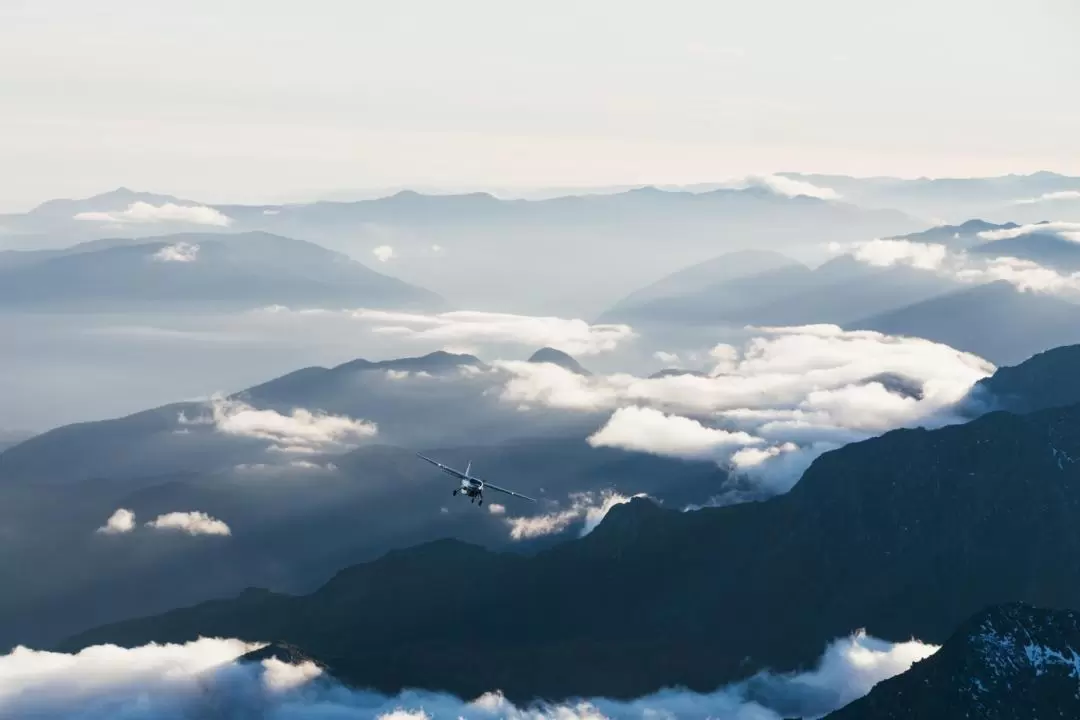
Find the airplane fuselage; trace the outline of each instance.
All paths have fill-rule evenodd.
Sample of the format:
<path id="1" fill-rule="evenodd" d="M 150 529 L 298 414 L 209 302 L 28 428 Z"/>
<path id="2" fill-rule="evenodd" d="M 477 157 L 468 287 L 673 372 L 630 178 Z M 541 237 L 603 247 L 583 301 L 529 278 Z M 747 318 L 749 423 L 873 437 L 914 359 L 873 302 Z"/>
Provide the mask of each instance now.
<path id="1" fill-rule="evenodd" d="M 462 479 L 459 491 L 462 494 L 472 498 L 480 496 L 483 490 L 483 485 L 482 481 L 471 479 Z"/>

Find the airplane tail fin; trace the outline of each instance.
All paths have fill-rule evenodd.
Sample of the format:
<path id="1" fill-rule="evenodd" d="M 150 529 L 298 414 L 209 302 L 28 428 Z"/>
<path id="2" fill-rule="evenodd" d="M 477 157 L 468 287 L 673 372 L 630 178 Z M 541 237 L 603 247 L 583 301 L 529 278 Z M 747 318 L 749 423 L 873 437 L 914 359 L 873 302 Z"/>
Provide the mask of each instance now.
<path id="1" fill-rule="evenodd" d="M 470 476 L 471 465 L 471 461 L 467 462 L 467 466 L 464 474 L 468 476 L 469 474 Z"/>

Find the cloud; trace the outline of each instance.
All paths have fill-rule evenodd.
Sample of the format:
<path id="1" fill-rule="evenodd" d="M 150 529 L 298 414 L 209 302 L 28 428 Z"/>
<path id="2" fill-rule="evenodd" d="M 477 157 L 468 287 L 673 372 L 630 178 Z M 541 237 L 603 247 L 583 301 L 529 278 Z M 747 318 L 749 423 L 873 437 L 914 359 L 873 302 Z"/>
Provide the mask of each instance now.
<path id="1" fill-rule="evenodd" d="M 723 186 L 733 189 L 761 188 L 783 197 L 794 197 L 803 196 L 825 200 L 837 200 L 842 196 L 831 188 L 817 186 L 808 182 L 778 175 L 751 175 L 740 179 L 724 183 Z"/>
<path id="2" fill-rule="evenodd" d="M 135 526 L 135 514 L 127 509 L 121 508 L 116 510 L 108 520 L 105 525 L 97 529 L 96 532 L 104 534 L 121 534 L 131 532 Z"/>
<path id="3" fill-rule="evenodd" d="M 663 363 L 669 367 L 676 367 L 680 364 L 681 360 L 678 354 L 664 351 L 656 351 L 653 355 L 654 358 Z"/>
<path id="4" fill-rule="evenodd" d="M 0 657 L 0 715 L 51 720 L 78 717 L 82 720 L 110 720 L 121 716 L 128 720 L 195 720 L 207 717 L 270 717 L 282 720 L 340 717 L 361 717 L 382 720 L 543 720 L 639 720 L 643 718 L 712 717 L 734 720 L 779 720 L 785 717 L 819 717 L 864 695 L 877 683 L 907 670 L 914 662 L 930 656 L 939 648 L 914 641 L 892 645 L 859 632 L 829 644 L 814 671 L 785 675 L 765 673 L 705 695 L 673 688 L 632 700 L 585 699 L 564 703 L 540 703 L 525 707 L 513 705 L 496 689 L 469 701 L 436 692 L 406 691 L 392 697 L 341 686 L 310 661 L 294 665 L 272 658 L 255 663 L 236 663 L 238 657 L 263 645 L 231 639 L 205 638 L 184 644 L 154 644 L 129 649 L 111 645 L 89 647 L 74 655 L 18 648 Z"/>
<path id="5" fill-rule="evenodd" d="M 993 373 L 994 366 L 980 358 L 928 340 L 892 336 L 870 331 L 846 331 L 832 324 L 782 328 L 749 328 L 755 333 L 739 347 L 721 344 L 711 353 L 716 364 L 708 376 L 684 375 L 646 379 L 626 374 L 581 376 L 557 366 L 505 361 L 494 364 L 504 375 L 500 398 L 511 405 L 541 406 L 612 415 L 589 440 L 593 444 L 693 459 L 708 457 L 758 477 L 768 492 L 785 492 L 798 477 L 796 470 L 827 449 L 900 427 L 936 426 L 960 420 L 951 411 L 977 381 Z"/>
<path id="6" fill-rule="evenodd" d="M 580 537 L 587 535 L 598 526 L 610 509 L 619 504 L 628 502 L 631 498 L 618 494 L 610 489 L 599 493 L 591 492 L 570 494 L 570 507 L 539 515 L 516 517 L 505 517 L 505 521 L 510 528 L 510 537 L 514 540 L 528 539 L 561 533 L 575 523 L 582 522 Z M 646 497 L 643 493 L 632 497 Z"/>
<path id="7" fill-rule="evenodd" d="M 197 258 L 199 248 L 199 244 L 191 244 L 183 242 L 163 247 L 151 256 L 153 260 L 164 262 L 194 262 Z"/>
<path id="8" fill-rule="evenodd" d="M 1058 221 L 1023 225 L 1018 227 L 984 231 L 978 233 L 978 237 L 989 241 L 1011 239 L 1033 234 L 1044 234 L 1051 235 L 1074 242 L 1080 242 L 1080 223 Z"/>
<path id="9" fill-rule="evenodd" d="M 272 410 L 260 410 L 238 400 L 215 396 L 210 403 L 213 422 L 217 431 L 234 436 L 265 440 L 271 443 L 271 450 L 288 453 L 312 453 L 348 450 L 356 446 L 356 442 L 375 436 L 378 428 L 375 423 L 343 416 L 315 413 L 302 408 L 295 408 L 287 416 Z"/>
<path id="10" fill-rule="evenodd" d="M 506 510 L 506 507 L 500 504 L 496 503 L 491 503 L 487 505 L 489 513 L 499 515 L 505 514 Z"/>
<path id="11" fill-rule="evenodd" d="M 384 245 L 374 248 L 373 253 L 379 261 L 385 263 L 394 257 L 394 251 L 392 247 L 388 245 Z"/>
<path id="12" fill-rule="evenodd" d="M 1056 295 L 1072 299 L 1080 299 L 1080 272 L 1064 274 L 1033 261 L 1005 256 L 995 256 L 952 251 L 940 244 L 928 244 L 893 239 L 889 240 L 876 240 L 844 246 L 834 243 L 829 246 L 834 253 L 848 248 L 854 258 L 862 262 L 879 267 L 904 265 L 932 272 L 960 283 L 974 285 L 1000 281 L 1008 282 L 1021 292 L 1036 292 Z M 978 233 L 985 240 L 1001 240 L 1019 237 L 1037 232 L 1052 235 L 1067 241 L 1080 242 L 1080 223 L 1047 223 Z"/>
<path id="13" fill-rule="evenodd" d="M 570 354 L 591 355 L 614 350 L 618 345 L 636 336 L 631 327 L 619 324 L 590 324 L 582 320 L 474 311 L 456 311 L 437 314 L 423 314 L 360 309 L 350 312 L 352 318 L 371 324 L 375 333 L 394 336 L 417 341 L 429 341 L 440 344 L 503 343 L 534 347 L 549 346 L 560 347 Z"/>
<path id="14" fill-rule="evenodd" d="M 159 530 L 174 530 L 183 532 L 190 535 L 220 535 L 227 536 L 232 534 L 228 525 L 222 521 L 211 517 L 205 513 L 197 512 L 174 512 L 158 516 L 155 520 L 146 523 L 147 527 Z"/>
<path id="15" fill-rule="evenodd" d="M 1064 190 L 1066 191 L 1049 192 L 1037 197 L 1016 200 L 1014 204 L 1019 205 L 1036 204 L 1046 202 L 1051 202 L 1061 200 L 1080 200 L 1080 190 Z"/>
<path id="16" fill-rule="evenodd" d="M 741 431 L 732 432 L 708 427 L 693 419 L 664 413 L 652 408 L 635 406 L 618 409 L 601 429 L 588 438 L 588 443 L 594 447 L 614 447 L 634 451 L 649 452 L 687 458 L 710 458 L 733 448 L 764 443 L 763 439 Z"/>
<path id="17" fill-rule="evenodd" d="M 168 203 L 157 206 L 139 200 L 131 204 L 125 211 L 83 212 L 73 216 L 77 220 L 123 224 L 141 224 L 167 222 L 176 222 L 200 225 L 226 227 L 232 223 L 232 219 L 215 209 L 204 206 L 193 206 Z"/>

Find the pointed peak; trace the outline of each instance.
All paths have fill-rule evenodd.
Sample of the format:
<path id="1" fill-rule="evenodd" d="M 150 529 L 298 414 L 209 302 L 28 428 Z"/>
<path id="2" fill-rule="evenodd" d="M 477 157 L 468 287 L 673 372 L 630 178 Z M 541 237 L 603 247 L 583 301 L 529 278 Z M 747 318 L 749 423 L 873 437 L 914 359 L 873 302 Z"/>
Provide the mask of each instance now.
<path id="1" fill-rule="evenodd" d="M 567 370 L 583 376 L 590 376 L 593 374 L 586 369 L 574 358 L 563 351 L 550 347 L 543 347 L 535 352 L 527 361 L 531 363 L 548 363 L 557 365 Z"/>

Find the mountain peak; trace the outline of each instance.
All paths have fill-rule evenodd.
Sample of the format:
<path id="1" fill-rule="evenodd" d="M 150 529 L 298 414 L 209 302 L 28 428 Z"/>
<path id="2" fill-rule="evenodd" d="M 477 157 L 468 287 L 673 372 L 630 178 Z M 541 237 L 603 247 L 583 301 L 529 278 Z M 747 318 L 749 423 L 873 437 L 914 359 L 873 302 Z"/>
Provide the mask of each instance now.
<path id="1" fill-rule="evenodd" d="M 548 363 L 557 365 L 565 369 L 580 375 L 591 377 L 592 373 L 586 369 L 575 359 L 570 355 L 560 350 L 550 347 L 543 347 L 535 352 L 527 361 L 531 363 Z"/>

